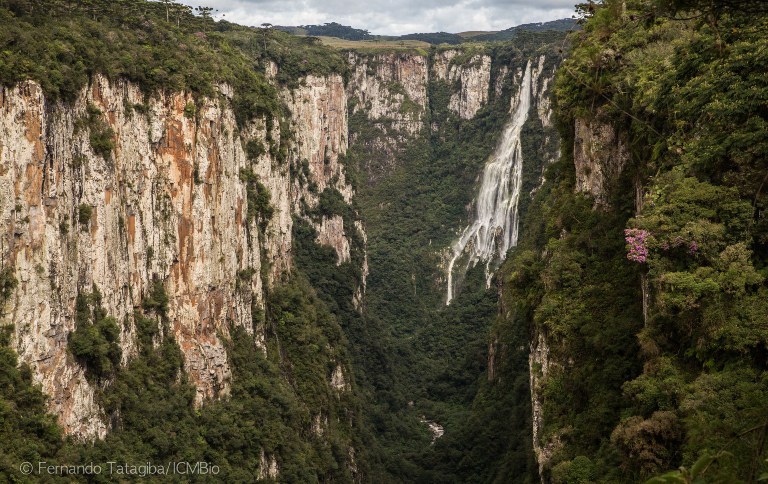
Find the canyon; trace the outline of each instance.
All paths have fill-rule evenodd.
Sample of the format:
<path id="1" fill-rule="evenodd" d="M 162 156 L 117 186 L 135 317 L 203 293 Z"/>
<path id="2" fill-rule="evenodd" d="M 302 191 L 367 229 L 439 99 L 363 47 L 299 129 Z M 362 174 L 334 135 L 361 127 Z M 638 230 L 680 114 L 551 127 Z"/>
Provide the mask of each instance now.
<path id="1" fill-rule="evenodd" d="M 273 62 L 266 70 L 289 114 L 283 127 L 266 116 L 238 123 L 233 109 L 234 87 L 224 83 L 216 86 L 216 96 L 203 98 L 181 91 L 146 98 L 135 82 L 96 75 L 70 104 L 48 98 L 38 82 L 28 81 L 1 90 L 0 130 L 4 141 L 0 147 L 4 268 L 9 268 L 19 282 L 3 311 L 14 324 L 13 346 L 22 361 L 31 367 L 34 380 L 50 398 L 48 406 L 66 433 L 81 439 L 103 439 L 110 431 L 112 419 L 99 404 L 100 383 L 88 378 L 87 368 L 67 351 L 71 333 L 76 330 L 76 301 L 82 293 L 99 293 L 103 310 L 118 322 L 121 365 L 127 365 L 138 353 L 137 315 L 144 312 L 142 304 L 157 283 L 162 285 L 168 299 L 169 333 L 179 344 L 198 407 L 230 396 L 232 373 L 226 347 L 233 328 L 243 329 L 258 352 L 269 352 L 263 314 L 270 289 L 295 272 L 295 220 L 311 225 L 317 244 L 334 250 L 337 265 L 352 264 L 352 247 L 367 238 L 364 220 L 335 214 L 318 215 L 324 194 L 337 193 L 345 204 L 352 204 L 356 195 L 343 161 L 351 144 L 377 150 L 382 159 L 363 161 L 370 185 L 396 171 L 403 148 L 436 128 L 429 124 L 432 83 L 441 82 L 451 90 L 447 108 L 458 120 L 470 120 L 490 102 L 510 98 L 500 117 L 513 117 L 498 149 L 506 164 L 517 159 L 516 197 L 520 190 L 520 131 L 529 111 L 542 113 L 541 123 L 551 124 L 544 109 L 554 68 L 542 75 L 545 57 L 495 60 L 489 54 L 474 54 L 457 63 L 462 51 L 444 50 L 432 56 L 412 53 L 348 54 L 349 81 L 336 74 L 303 77 L 296 88 L 281 87 L 275 80 L 281 67 Z M 325 384 L 336 393 L 352 392 L 350 360 L 333 361 Z M 269 196 L 270 217 L 252 216 L 248 177 L 255 177 Z M 363 312 L 369 267 L 364 241 L 359 281 L 354 294 L 354 306 Z M 380 134 L 364 141 L 348 122 L 361 115 Z M 93 132 L 109 132 L 114 142 L 108 153 L 94 148 Z M 495 255 L 496 268 L 515 235 L 505 233 L 506 244 Z M 276 476 L 278 465 L 261 451 L 270 475 Z M 504 192 L 508 176 L 494 180 Z M 324 425 L 318 413 L 317 434 L 322 434 Z M 514 220 L 511 206 L 501 209 Z"/>
<path id="2" fill-rule="evenodd" d="M 300 27 L 246 27 L 170 2 L 0 1 L 0 427 L 0 479 L 28 482 L 19 462 L 81 463 L 198 461 L 217 465 L 228 482 L 644 482 L 657 476 L 674 482 L 756 482 L 768 478 L 766 447 L 768 252 L 764 78 L 766 13 L 759 2 L 648 2 L 609 0 L 576 8 L 578 19 L 523 26 L 494 33 L 422 34 L 389 39 L 335 23 Z M 309 36 L 310 28 L 342 37 Z"/>

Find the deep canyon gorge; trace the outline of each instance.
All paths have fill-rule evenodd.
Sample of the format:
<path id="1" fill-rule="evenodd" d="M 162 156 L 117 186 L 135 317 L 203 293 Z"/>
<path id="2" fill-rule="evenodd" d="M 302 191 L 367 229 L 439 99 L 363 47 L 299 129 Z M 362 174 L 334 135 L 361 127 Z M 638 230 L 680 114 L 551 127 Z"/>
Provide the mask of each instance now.
<path id="1" fill-rule="evenodd" d="M 240 26 L 171 2 L 122 1 L 0 0 L 0 476 L 10 482 L 38 482 L 20 463 L 213 462 L 221 474 L 184 476 L 182 482 L 757 482 L 768 478 L 768 163 L 767 13 L 760 1 L 609 0 L 578 6 L 577 19 L 455 40 L 349 40 L 294 32 L 296 28 Z M 48 480 L 103 482 L 102 478 L 47 476 Z"/>

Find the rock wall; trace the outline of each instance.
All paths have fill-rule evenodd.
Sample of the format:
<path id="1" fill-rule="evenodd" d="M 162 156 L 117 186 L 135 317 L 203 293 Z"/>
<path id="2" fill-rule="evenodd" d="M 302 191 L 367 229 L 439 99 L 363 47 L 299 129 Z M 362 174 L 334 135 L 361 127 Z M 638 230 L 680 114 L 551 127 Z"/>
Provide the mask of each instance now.
<path id="1" fill-rule="evenodd" d="M 534 87 L 535 106 L 540 125 L 539 129 L 543 135 L 539 152 L 543 162 L 539 172 L 539 182 L 528 195 L 531 199 L 545 182 L 545 173 L 548 166 L 556 161 L 560 154 L 560 138 L 553 122 L 553 113 L 551 90 L 554 80 L 557 66 L 547 67 L 545 56 L 539 56 L 537 69 L 540 73 L 538 82 Z"/>
<path id="2" fill-rule="evenodd" d="M 629 153 L 625 142 L 612 125 L 599 113 L 592 119 L 577 118 L 575 122 L 574 131 L 574 161 L 576 172 L 576 190 L 592 195 L 595 199 L 596 205 L 607 205 L 607 184 L 609 180 L 616 180 L 629 160 Z"/>
<path id="3" fill-rule="evenodd" d="M 307 160 L 312 180 L 317 184 L 317 191 L 321 192 L 328 187 L 338 189 L 349 203 L 353 195 L 352 187 L 346 182 L 346 175 L 338 159 L 346 153 L 348 146 L 348 130 L 347 97 L 342 77 L 338 74 L 327 77 L 307 76 L 296 90 L 282 92 L 282 96 L 292 114 L 291 121 L 291 129 L 294 139 L 294 150 L 292 154 L 296 160 Z M 298 180 L 294 180 L 293 200 L 296 211 L 301 200 L 316 201 L 312 193 L 299 187 Z"/>
<path id="4" fill-rule="evenodd" d="M 550 361 L 550 351 L 546 336 L 539 332 L 531 343 L 529 357 L 529 368 L 532 410 L 532 430 L 533 448 L 538 465 L 539 473 L 542 477 L 542 483 L 545 482 L 543 477 L 545 468 L 548 464 L 553 454 L 562 446 L 559 436 L 544 436 L 544 416 L 543 407 L 544 403 L 543 386 L 550 372 L 550 366 L 555 363 Z"/>
<path id="5" fill-rule="evenodd" d="M 476 55 L 460 63 L 456 57 L 461 53 L 457 49 L 435 53 L 433 58 L 417 53 L 391 53 L 371 54 L 349 53 L 349 62 L 352 73 L 346 89 L 350 100 L 351 133 L 350 145 L 355 145 L 360 134 L 365 131 L 365 149 L 367 153 L 365 171 L 369 183 L 374 184 L 385 176 L 396 166 L 398 157 L 409 141 L 427 134 L 430 107 L 429 86 L 431 80 L 441 80 L 451 84 L 449 110 L 462 119 L 472 119 L 481 108 L 489 102 L 492 58 L 487 55 Z"/>
<path id="6" fill-rule="evenodd" d="M 460 52 L 456 50 L 448 50 L 435 54 L 433 68 L 436 79 L 458 84 L 458 91 L 451 94 L 449 109 L 463 119 L 472 119 L 481 108 L 488 103 L 490 92 L 491 68 L 492 60 L 490 56 L 479 54 L 472 56 L 468 62 L 464 63 L 453 62 Z"/>
<path id="7" fill-rule="evenodd" d="M 421 55 L 401 53 L 388 53 L 366 56 L 350 52 L 349 61 L 352 74 L 348 88 L 349 95 L 353 102 L 350 113 L 364 112 L 368 120 L 372 121 L 374 125 L 381 127 L 385 124 L 387 129 L 397 132 L 402 136 L 415 136 L 422 130 L 427 106 L 427 85 L 429 78 L 427 57 Z"/>
<path id="8" fill-rule="evenodd" d="M 251 139 L 265 145 L 281 142 L 278 122 L 268 131 L 266 119 L 257 119 L 239 128 L 229 102 L 232 89 L 220 85 L 220 96 L 196 101 L 187 93 L 162 94 L 146 102 L 138 87 L 126 82 L 111 83 L 98 75 L 71 106 L 48 101 L 36 83 L 28 82 L 0 90 L 0 247 L 4 267 L 12 266 L 19 283 L 2 312 L 15 326 L 14 344 L 21 360 L 31 365 L 36 380 L 51 397 L 50 404 L 67 433 L 100 438 L 108 431 L 102 413 L 94 399 L 94 389 L 67 350 L 67 336 L 74 328 L 74 307 L 78 291 L 90 292 L 94 285 L 101 291 L 104 308 L 122 324 L 121 343 L 125 362 L 135 353 L 134 313 L 153 281 L 162 281 L 168 294 L 170 326 L 185 356 L 185 367 L 197 389 L 197 402 L 227 394 L 231 375 L 222 338 L 227 338 L 229 325 L 243 326 L 263 349 L 263 328 L 253 326 L 251 310 L 263 307 L 264 287 L 291 270 L 292 217 L 317 203 L 317 195 L 291 179 L 289 164 L 275 159 L 267 151 L 250 160 L 242 147 Z M 346 95 L 340 75 L 325 78 L 309 77 L 297 91 L 283 93 L 292 112 L 293 141 L 289 161 L 308 159 L 311 181 L 321 190 L 332 185 L 349 201 L 353 194 L 338 159 L 347 149 Z M 246 187 L 240 176 L 243 169 L 250 169 L 269 190 L 274 214 L 263 232 L 248 215 Z M 113 130 L 114 148 L 106 157 L 94 152 L 90 138 L 95 128 L 85 122 L 89 112 L 95 121 Z M 339 223 L 323 220 L 320 241 L 336 248 L 341 261 L 349 244 Z M 235 287 L 240 271 L 253 268 L 251 280 Z M 81 207 L 92 212 L 87 221 L 80 217 Z"/>
<path id="9" fill-rule="evenodd" d="M 346 202 L 351 204 L 354 193 L 346 178 L 346 174 L 340 160 L 346 153 L 348 148 L 348 125 L 347 94 L 342 77 L 338 74 L 327 77 L 307 76 L 300 87 L 292 91 L 285 91 L 282 96 L 292 114 L 291 129 L 295 142 L 295 149 L 292 154 L 294 164 L 307 162 L 311 180 L 315 185 L 315 190 L 310 190 L 297 179 L 293 179 L 293 212 L 301 212 L 303 204 L 312 209 L 317 206 L 319 193 L 326 189 L 334 189 L 339 191 Z M 361 234 L 365 234 L 363 227 L 344 227 L 342 216 L 322 217 L 321 222 L 313 224 L 318 233 L 317 242 L 334 248 L 337 254 L 339 264 L 350 260 L 350 232 L 356 230 Z"/>

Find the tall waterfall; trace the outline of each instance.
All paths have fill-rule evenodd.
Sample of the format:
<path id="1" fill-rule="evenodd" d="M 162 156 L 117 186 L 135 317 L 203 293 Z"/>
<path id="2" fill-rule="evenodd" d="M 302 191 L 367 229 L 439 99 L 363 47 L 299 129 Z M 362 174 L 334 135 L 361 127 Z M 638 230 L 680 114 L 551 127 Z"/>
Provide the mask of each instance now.
<path id="1" fill-rule="evenodd" d="M 530 59 L 525 69 L 519 92 L 513 101 L 511 119 L 504 129 L 501 140 L 484 168 L 480 190 L 476 199 L 474 219 L 452 246 L 452 255 L 447 268 L 448 287 L 446 304 L 449 305 L 454 296 L 454 265 L 464 254 L 468 254 L 467 262 L 460 268 L 463 274 L 480 260 L 486 261 L 486 279 L 489 286 L 492 273 L 500 264 L 509 248 L 517 245 L 518 235 L 518 205 L 522 181 L 522 168 L 521 131 L 528 117 L 533 95 L 534 86 L 540 70 L 536 69 L 533 75 Z"/>

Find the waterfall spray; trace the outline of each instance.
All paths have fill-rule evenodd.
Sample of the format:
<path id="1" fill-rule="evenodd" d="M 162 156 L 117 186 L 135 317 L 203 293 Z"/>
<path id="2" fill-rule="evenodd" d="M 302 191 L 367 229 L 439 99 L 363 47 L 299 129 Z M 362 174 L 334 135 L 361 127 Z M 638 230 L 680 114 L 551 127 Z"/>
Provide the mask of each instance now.
<path id="1" fill-rule="evenodd" d="M 505 256 L 509 248 L 517 245 L 518 235 L 518 205 L 522 181 L 522 152 L 520 139 L 523 126 L 527 119 L 532 99 L 532 84 L 536 82 L 532 77 L 531 61 L 529 60 L 525 69 L 519 92 L 512 107 L 512 117 L 504 129 L 501 140 L 485 166 L 482 176 L 482 182 L 476 201 L 475 214 L 474 219 L 452 246 L 452 256 L 448 264 L 447 273 L 448 283 L 446 305 L 450 304 L 454 296 L 454 266 L 461 256 L 468 252 L 468 259 L 462 270 L 462 274 L 481 260 L 486 262 L 486 284 L 490 285 L 491 276 Z"/>

